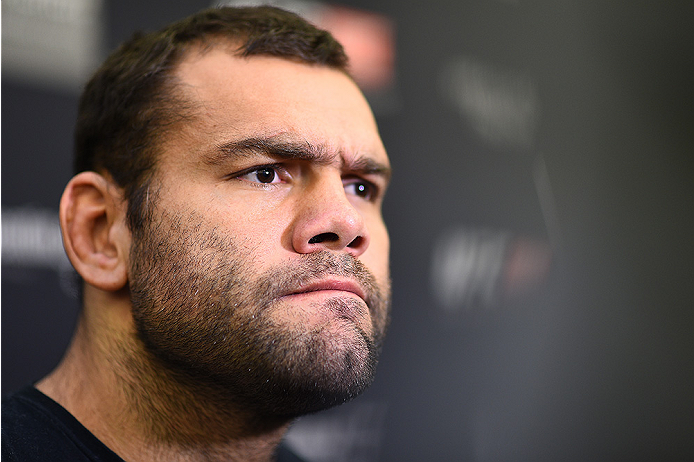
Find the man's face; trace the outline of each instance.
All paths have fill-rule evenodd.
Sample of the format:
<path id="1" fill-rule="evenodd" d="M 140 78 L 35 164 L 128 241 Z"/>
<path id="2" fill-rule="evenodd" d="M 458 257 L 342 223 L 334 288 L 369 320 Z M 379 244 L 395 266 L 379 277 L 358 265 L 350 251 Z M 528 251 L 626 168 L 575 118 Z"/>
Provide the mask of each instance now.
<path id="1" fill-rule="evenodd" d="M 187 57 L 177 71 L 185 97 L 193 102 L 195 115 L 165 140 L 156 171 L 151 222 L 145 231 L 133 237 L 130 274 L 134 316 L 139 335 L 150 353 L 185 380 L 202 382 L 224 388 L 236 402 L 269 414 L 299 415 L 336 404 L 359 394 L 372 380 L 377 354 L 386 329 L 390 297 L 388 260 L 389 238 L 380 212 L 390 166 L 369 107 L 352 81 L 339 71 L 268 57 L 237 58 L 221 48 Z"/>

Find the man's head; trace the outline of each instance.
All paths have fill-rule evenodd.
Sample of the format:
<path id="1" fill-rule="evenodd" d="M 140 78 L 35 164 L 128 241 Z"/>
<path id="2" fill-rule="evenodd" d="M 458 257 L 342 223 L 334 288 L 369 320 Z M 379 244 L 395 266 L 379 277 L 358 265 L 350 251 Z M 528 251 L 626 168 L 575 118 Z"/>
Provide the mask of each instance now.
<path id="1" fill-rule="evenodd" d="M 288 13 L 268 8 L 209 10 L 155 34 L 136 38 L 116 50 L 88 85 L 81 102 L 77 134 L 77 171 L 94 170 L 102 174 L 82 173 L 73 178 L 60 207 L 67 251 L 84 280 L 99 292 L 98 300 L 116 297 L 128 301 L 133 339 L 133 367 L 148 370 L 143 361 L 155 365 L 180 388 L 226 390 L 235 406 L 258 414 L 289 417 L 335 405 L 358 394 L 370 383 L 388 320 L 389 301 L 388 236 L 380 210 L 389 177 L 389 162 L 367 103 L 345 70 L 346 59 L 339 45 L 329 36 Z M 88 232 L 80 231 L 76 223 L 90 223 Z"/>
<path id="2" fill-rule="evenodd" d="M 194 111 L 196 102 L 188 100 L 174 71 L 191 50 L 207 50 L 224 44 L 232 54 L 240 57 L 273 56 L 311 65 L 323 66 L 347 72 L 347 58 L 341 46 L 328 32 L 318 29 L 293 13 L 270 7 L 249 7 L 245 8 L 217 8 L 206 10 L 170 25 L 157 32 L 147 34 L 137 33 L 112 53 L 89 81 L 81 97 L 75 133 L 75 173 L 91 170 L 109 174 L 118 186 L 124 189 L 125 199 L 129 202 L 128 217 L 130 227 L 135 228 L 141 225 L 140 207 L 160 149 L 159 143 Z"/>

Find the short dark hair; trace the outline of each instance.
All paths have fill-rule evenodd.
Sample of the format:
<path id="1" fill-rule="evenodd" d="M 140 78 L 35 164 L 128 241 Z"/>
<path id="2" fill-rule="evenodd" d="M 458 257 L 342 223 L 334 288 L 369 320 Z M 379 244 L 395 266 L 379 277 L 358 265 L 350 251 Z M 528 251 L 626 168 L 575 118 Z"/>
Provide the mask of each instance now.
<path id="1" fill-rule="evenodd" d="M 269 6 L 235 8 L 228 7 L 207 9 L 155 32 L 147 34 L 137 33 L 112 53 L 88 82 L 80 99 L 75 134 L 74 173 L 91 170 L 108 174 L 122 190 L 128 203 L 127 212 L 128 223 L 132 232 L 142 229 L 144 219 L 142 209 L 156 163 L 158 141 L 179 121 L 190 115 L 191 106 L 179 92 L 173 73 L 188 50 L 197 47 L 208 48 L 220 43 L 239 44 L 235 54 L 242 57 L 257 55 L 276 56 L 310 64 L 322 65 L 347 72 L 347 58 L 341 45 L 326 31 L 319 29 L 293 13 Z"/>

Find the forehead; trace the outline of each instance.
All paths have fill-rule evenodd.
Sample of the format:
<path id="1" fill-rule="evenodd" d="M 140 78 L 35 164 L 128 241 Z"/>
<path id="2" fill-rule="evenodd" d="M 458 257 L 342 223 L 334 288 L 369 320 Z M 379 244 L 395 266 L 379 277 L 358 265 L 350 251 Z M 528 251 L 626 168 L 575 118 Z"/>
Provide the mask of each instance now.
<path id="1" fill-rule="evenodd" d="M 351 79 L 341 71 L 321 66 L 311 65 L 274 57 L 259 56 L 240 58 L 227 49 L 218 47 L 204 52 L 193 52 L 184 58 L 175 72 L 185 97 L 196 106 L 194 118 L 185 129 L 189 138 L 216 138 L 209 141 L 216 143 L 253 136 L 287 136 L 311 144 L 328 146 L 338 152 L 368 154 L 383 163 L 388 161 L 379 136 L 375 121 L 366 100 Z"/>

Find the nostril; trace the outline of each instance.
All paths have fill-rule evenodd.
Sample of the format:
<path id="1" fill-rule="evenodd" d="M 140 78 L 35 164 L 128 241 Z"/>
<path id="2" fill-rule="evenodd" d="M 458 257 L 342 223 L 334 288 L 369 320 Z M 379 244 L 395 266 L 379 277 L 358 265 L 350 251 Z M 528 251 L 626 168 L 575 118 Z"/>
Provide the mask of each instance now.
<path id="1" fill-rule="evenodd" d="M 364 239 L 360 236 L 357 236 L 353 241 L 349 243 L 347 247 L 354 248 L 356 248 L 362 245 Z"/>
<path id="2" fill-rule="evenodd" d="M 308 242 L 310 244 L 316 244 L 326 242 L 334 242 L 339 240 L 339 236 L 335 233 L 330 232 L 328 233 L 322 233 L 312 237 Z"/>

